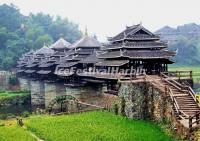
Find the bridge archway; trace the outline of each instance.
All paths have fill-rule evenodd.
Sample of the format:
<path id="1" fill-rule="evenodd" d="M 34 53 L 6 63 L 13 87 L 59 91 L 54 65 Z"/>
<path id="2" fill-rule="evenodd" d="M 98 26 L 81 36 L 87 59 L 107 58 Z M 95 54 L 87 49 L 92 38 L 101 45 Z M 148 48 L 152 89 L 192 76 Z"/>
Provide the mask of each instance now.
<path id="1" fill-rule="evenodd" d="M 61 110 L 61 112 L 68 111 L 68 107 L 66 106 L 65 108 L 67 109 L 64 109 L 63 104 L 68 103 L 71 101 L 75 103 L 78 103 L 78 99 L 77 99 L 74 97 L 70 95 L 60 95 L 62 96 L 58 96 L 52 100 L 49 104 L 47 108 L 47 109 L 50 114 L 53 110 L 53 107 L 56 105 L 60 104 Z"/>

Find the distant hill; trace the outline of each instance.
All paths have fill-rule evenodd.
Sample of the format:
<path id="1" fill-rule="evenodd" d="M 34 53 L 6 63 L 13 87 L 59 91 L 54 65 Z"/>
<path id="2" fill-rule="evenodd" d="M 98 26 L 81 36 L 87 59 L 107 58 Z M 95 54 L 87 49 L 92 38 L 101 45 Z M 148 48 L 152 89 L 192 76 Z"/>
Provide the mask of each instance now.
<path id="1" fill-rule="evenodd" d="M 200 25 L 198 25 L 194 23 L 189 23 L 191 24 L 186 24 L 176 27 L 178 28 L 173 28 L 168 26 L 164 26 L 164 27 L 156 31 L 155 33 L 160 35 L 162 40 L 164 40 L 170 42 L 170 43 L 176 41 L 181 37 L 183 36 L 189 39 L 198 40 L 200 40 Z"/>
<path id="2" fill-rule="evenodd" d="M 189 23 L 191 24 L 186 24 L 176 27 L 178 28 L 173 28 L 168 26 L 164 26 L 164 27 L 156 31 L 155 33 L 159 35 L 163 41 L 168 42 L 169 46 L 170 49 L 174 50 L 178 49 L 178 53 L 176 57 L 174 59 L 177 65 L 200 65 L 200 25 L 193 23 Z"/>

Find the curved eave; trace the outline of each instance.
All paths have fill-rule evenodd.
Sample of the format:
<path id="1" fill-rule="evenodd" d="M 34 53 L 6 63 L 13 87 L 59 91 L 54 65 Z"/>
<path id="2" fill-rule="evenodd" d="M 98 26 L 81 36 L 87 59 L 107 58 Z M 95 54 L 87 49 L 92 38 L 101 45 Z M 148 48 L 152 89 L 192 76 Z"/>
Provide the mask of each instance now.
<path id="1" fill-rule="evenodd" d="M 139 38 L 125 38 L 112 40 L 108 40 L 111 42 L 118 42 L 126 40 L 134 40 L 132 41 L 137 40 L 160 40 L 160 38 L 159 37 L 145 38 L 141 38 L 137 37 Z"/>
<path id="2" fill-rule="evenodd" d="M 154 47 L 156 46 L 146 47 L 142 46 L 134 47 L 136 46 L 131 47 L 130 45 L 130 47 L 127 46 L 123 47 L 106 47 L 101 50 L 109 50 L 122 49 L 163 49 L 168 47 L 164 46 L 158 46 Z"/>
<path id="3" fill-rule="evenodd" d="M 119 58 L 123 58 L 136 59 L 168 59 L 174 56 L 174 55 L 170 56 L 165 56 L 151 57 L 139 57 L 125 56 L 118 56 L 104 57 L 98 57 L 101 59 L 112 59 L 113 58 L 114 59 Z"/>
<path id="4" fill-rule="evenodd" d="M 71 73 L 53 73 L 59 76 L 70 76 L 74 74 L 73 72 Z"/>

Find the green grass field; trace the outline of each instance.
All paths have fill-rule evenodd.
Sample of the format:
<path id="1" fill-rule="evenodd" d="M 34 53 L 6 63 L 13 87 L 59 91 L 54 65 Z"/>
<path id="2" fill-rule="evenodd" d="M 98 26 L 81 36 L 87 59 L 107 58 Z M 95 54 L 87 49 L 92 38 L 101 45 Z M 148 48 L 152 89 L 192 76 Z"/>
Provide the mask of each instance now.
<path id="1" fill-rule="evenodd" d="M 18 96 L 23 96 L 29 94 L 26 92 L 16 92 L 2 91 L 4 92 L 0 92 L 0 99 L 10 98 Z"/>
<path id="2" fill-rule="evenodd" d="M 200 85 L 200 66 L 176 66 L 170 65 L 169 67 L 169 71 L 177 71 L 175 70 L 182 71 L 192 71 L 194 83 Z M 200 86 L 198 89 L 198 86 L 195 90 L 196 92 L 200 94 Z"/>
<path id="3" fill-rule="evenodd" d="M 176 66 L 170 65 L 169 67 L 169 71 L 177 71 L 175 70 L 182 71 L 192 71 L 193 73 L 193 78 L 195 83 L 200 83 L 200 66 Z"/>
<path id="4" fill-rule="evenodd" d="M 71 115 L 53 116 L 46 116 L 32 117 L 26 121 L 26 125 L 30 131 L 34 132 L 38 136 L 46 141 L 171 141 L 172 139 L 161 130 L 160 127 L 152 123 L 146 121 L 136 120 L 132 120 L 119 116 L 113 115 L 112 113 L 104 112 L 89 112 L 85 113 Z"/>
<path id="5" fill-rule="evenodd" d="M 16 121 L 6 121 L 6 123 L 8 125 L 3 126 L 3 124 L 5 121 L 0 121 L 0 141 L 36 141 L 26 130 L 16 125 Z"/>

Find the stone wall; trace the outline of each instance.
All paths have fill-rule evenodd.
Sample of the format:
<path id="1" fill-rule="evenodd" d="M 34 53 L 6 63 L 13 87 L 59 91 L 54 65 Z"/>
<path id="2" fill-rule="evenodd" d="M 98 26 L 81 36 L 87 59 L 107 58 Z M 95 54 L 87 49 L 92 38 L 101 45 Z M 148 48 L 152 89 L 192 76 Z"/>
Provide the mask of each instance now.
<path id="1" fill-rule="evenodd" d="M 0 91 L 19 91 L 20 89 L 19 83 L 15 73 L 7 71 L 0 71 Z M 12 83 L 11 81 L 12 79 Z"/>
<path id="2" fill-rule="evenodd" d="M 84 101 L 91 97 L 102 95 L 102 85 L 97 85 L 95 86 L 76 87 L 66 87 L 66 95 L 71 95 L 76 98 L 82 101 Z"/>
<path id="3" fill-rule="evenodd" d="M 0 90 L 7 90 L 8 88 L 9 83 L 8 82 L 9 76 L 5 74 L 6 75 L 0 75 Z"/>
<path id="4" fill-rule="evenodd" d="M 188 138 L 189 130 L 182 125 L 176 118 L 174 114 L 173 107 L 171 103 L 171 100 L 167 92 L 163 91 L 162 91 L 157 87 L 147 82 L 129 83 L 123 82 L 125 83 L 121 83 L 121 86 L 118 94 L 121 100 L 123 98 L 125 101 L 125 112 L 126 116 L 130 118 L 145 119 L 149 119 L 158 122 L 165 122 L 167 121 L 171 130 L 176 131 L 177 134 L 183 138 L 183 139 Z"/>
<path id="5" fill-rule="evenodd" d="M 133 118 L 146 119 L 146 118 L 155 120 L 160 121 L 169 116 L 170 117 L 172 113 L 172 107 L 170 102 L 170 98 L 165 92 L 161 91 L 149 83 L 147 82 L 139 82 L 137 83 L 122 83 L 120 88 L 119 91 L 119 97 L 123 97 L 125 100 L 125 111 L 127 116 L 131 118 Z"/>

